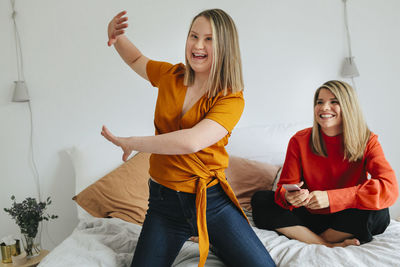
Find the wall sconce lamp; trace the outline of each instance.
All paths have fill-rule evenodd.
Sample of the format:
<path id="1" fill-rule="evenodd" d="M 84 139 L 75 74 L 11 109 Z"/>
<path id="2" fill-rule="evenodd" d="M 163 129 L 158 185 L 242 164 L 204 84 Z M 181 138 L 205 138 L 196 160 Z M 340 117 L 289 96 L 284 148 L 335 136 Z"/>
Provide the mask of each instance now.
<path id="1" fill-rule="evenodd" d="M 346 78 L 351 78 L 359 76 L 359 73 L 353 57 L 346 57 L 344 60 L 342 68 L 342 76 Z"/>
<path id="2" fill-rule="evenodd" d="M 28 92 L 28 89 L 24 81 L 14 81 L 15 84 L 13 97 L 12 100 L 14 102 L 27 102 L 30 100 Z"/>

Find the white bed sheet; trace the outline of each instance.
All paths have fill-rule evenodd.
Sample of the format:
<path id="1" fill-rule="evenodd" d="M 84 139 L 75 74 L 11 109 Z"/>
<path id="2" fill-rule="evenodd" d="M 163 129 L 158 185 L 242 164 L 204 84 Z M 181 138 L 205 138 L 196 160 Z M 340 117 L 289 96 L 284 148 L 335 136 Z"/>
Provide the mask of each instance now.
<path id="1" fill-rule="evenodd" d="M 320 245 L 309 245 L 295 240 L 291 240 L 272 231 L 254 229 L 259 238 L 269 251 L 277 266 L 309 266 L 328 267 L 347 266 L 351 267 L 390 266 L 400 266 L 400 222 L 392 220 L 385 233 L 375 236 L 372 242 L 356 247 L 352 246 L 344 248 L 330 248 Z M 38 267 L 70 267 L 74 266 L 101 267 L 129 266 L 141 228 L 140 226 L 114 218 L 109 219 L 101 218 L 87 218 L 82 220 L 72 234 L 43 259 Z M 173 265 L 175 267 L 196 267 L 199 259 L 198 244 L 188 241 L 184 245 Z M 210 267 L 225 266 L 211 251 L 205 265 Z"/>

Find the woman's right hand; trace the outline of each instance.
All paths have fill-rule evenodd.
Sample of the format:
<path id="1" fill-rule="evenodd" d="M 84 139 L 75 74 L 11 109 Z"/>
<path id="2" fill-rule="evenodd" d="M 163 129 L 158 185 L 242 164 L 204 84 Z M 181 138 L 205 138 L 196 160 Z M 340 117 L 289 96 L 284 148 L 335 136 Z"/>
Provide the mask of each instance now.
<path id="1" fill-rule="evenodd" d="M 123 17 L 128 13 L 125 11 L 121 11 L 123 12 L 118 13 L 110 22 L 108 26 L 108 46 L 110 46 L 116 43 L 119 37 L 125 33 L 124 29 L 128 27 L 127 20 L 128 22 L 128 17 Z"/>
<path id="2" fill-rule="evenodd" d="M 105 137 L 107 140 L 111 142 L 115 145 L 121 147 L 121 148 L 123 151 L 123 158 L 122 156 L 123 161 L 127 161 L 129 157 L 133 150 L 129 144 L 129 138 L 121 137 L 114 136 L 108 129 L 107 127 L 103 125 L 101 135 Z"/>
<path id="3" fill-rule="evenodd" d="M 287 202 L 294 206 L 299 207 L 307 205 L 310 199 L 309 193 L 308 189 L 302 189 L 298 191 L 290 191 L 292 192 L 286 191 L 285 193 L 285 197 Z M 300 187 L 303 185 L 303 182 L 299 182 L 301 183 L 296 184 Z"/>

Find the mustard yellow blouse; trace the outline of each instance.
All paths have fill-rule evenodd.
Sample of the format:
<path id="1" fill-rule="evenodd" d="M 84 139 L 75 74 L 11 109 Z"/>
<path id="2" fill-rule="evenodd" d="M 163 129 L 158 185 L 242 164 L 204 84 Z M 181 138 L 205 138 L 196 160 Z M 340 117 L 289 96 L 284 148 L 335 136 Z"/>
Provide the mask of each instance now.
<path id="1" fill-rule="evenodd" d="M 149 172 L 152 178 L 159 183 L 173 190 L 196 194 L 197 221 L 199 237 L 200 257 L 199 266 L 204 266 L 208 254 L 209 246 L 206 218 L 206 188 L 220 183 L 226 193 L 237 207 L 241 210 L 239 203 L 225 177 L 225 170 L 228 165 L 229 157 L 225 149 L 230 134 L 240 118 L 244 108 L 244 100 L 242 91 L 223 96 L 222 92 L 215 97 L 209 98 L 205 95 L 196 102 L 182 117 L 181 114 L 187 88 L 184 84 L 185 65 L 181 64 L 173 65 L 165 62 L 149 61 L 147 65 L 147 75 L 152 85 L 158 88 L 158 96 L 154 115 L 155 135 L 162 134 L 192 127 L 205 118 L 213 120 L 223 126 L 229 132 L 226 136 L 213 145 L 195 153 L 182 155 L 168 155 L 152 154 L 150 158 L 150 168 Z"/>

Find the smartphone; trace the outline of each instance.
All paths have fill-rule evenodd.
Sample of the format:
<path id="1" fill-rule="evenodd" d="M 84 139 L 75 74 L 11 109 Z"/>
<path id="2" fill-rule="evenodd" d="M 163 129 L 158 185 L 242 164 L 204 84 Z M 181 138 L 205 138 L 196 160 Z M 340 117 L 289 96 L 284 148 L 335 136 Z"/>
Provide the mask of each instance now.
<path id="1" fill-rule="evenodd" d="M 282 184 L 283 188 L 284 188 L 289 192 L 302 190 L 301 189 L 297 184 L 283 184 L 283 186 Z"/>

